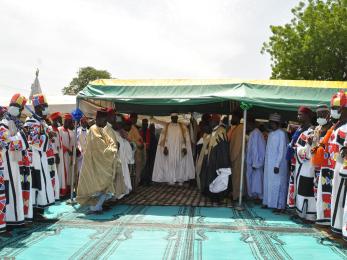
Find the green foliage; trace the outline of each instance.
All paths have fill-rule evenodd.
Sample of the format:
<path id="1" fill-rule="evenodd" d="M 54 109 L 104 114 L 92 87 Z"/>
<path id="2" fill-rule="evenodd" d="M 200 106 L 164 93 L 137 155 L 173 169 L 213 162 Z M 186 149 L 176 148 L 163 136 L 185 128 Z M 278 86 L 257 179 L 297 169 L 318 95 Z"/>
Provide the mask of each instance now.
<path id="1" fill-rule="evenodd" d="M 282 26 L 271 26 L 272 35 L 269 39 L 269 41 L 264 43 L 261 52 L 270 54 L 271 58 L 272 75 L 271 78 L 276 79 L 293 79 L 316 80 L 347 80 L 347 0 L 308 0 L 304 2 L 300 2 L 298 6 L 292 9 L 294 17 L 291 22 Z"/>
<path id="2" fill-rule="evenodd" d="M 64 95 L 75 95 L 80 91 L 87 86 L 89 82 L 98 79 L 109 79 L 111 78 L 111 74 L 105 70 L 98 70 L 92 67 L 84 67 L 79 69 L 78 76 L 73 78 L 69 85 L 70 86 L 64 87 L 62 91 Z"/>

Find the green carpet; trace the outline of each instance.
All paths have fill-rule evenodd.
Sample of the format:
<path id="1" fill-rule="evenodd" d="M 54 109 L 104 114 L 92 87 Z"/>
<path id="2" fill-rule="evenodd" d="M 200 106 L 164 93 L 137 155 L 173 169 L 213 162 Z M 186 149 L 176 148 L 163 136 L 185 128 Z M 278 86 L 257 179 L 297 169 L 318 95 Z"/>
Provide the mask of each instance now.
<path id="1" fill-rule="evenodd" d="M 347 251 L 338 244 L 330 240 L 312 226 L 303 224 L 286 215 L 275 215 L 269 210 L 262 209 L 257 206 L 248 205 L 245 211 L 239 212 L 232 208 L 168 206 L 118 205 L 102 215 L 85 215 L 86 208 L 74 207 L 61 203 L 46 210 L 46 216 L 50 218 L 59 217 L 59 221 L 53 224 L 36 224 L 29 229 L 25 228 L 16 230 L 11 238 L 0 237 L 0 258 L 31 259 L 124 259 L 128 260 L 135 259 L 280 259 L 347 259 Z"/>

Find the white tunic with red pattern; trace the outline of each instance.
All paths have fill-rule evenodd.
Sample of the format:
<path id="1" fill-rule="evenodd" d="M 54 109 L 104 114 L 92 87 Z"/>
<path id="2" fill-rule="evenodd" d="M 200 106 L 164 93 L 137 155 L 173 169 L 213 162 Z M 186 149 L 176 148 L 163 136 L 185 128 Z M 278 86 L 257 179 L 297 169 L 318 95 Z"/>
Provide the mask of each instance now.
<path id="1" fill-rule="evenodd" d="M 311 163 L 311 148 L 307 141 L 308 136 L 313 135 L 313 129 L 309 128 L 309 129 L 302 132 L 298 139 L 296 143 L 295 155 L 296 159 L 296 175 L 296 189 L 297 193 L 295 199 L 295 205 L 297 213 L 300 217 L 309 220 L 314 221 L 316 218 L 316 203 L 314 191 L 315 189 L 314 181 L 315 179 L 315 171 L 314 167 Z"/>

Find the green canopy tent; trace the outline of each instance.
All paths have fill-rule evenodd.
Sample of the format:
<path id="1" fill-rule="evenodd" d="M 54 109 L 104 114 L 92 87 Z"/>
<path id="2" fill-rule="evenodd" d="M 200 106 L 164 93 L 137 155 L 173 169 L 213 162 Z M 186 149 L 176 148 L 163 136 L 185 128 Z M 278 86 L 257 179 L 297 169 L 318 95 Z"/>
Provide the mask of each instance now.
<path id="1" fill-rule="evenodd" d="M 210 79 L 206 80 L 188 80 L 184 79 L 172 80 L 131 80 L 109 79 L 100 79 L 92 82 L 77 95 L 77 105 L 78 107 L 85 102 L 97 105 L 115 105 L 118 111 L 127 113 L 135 111 L 141 114 L 160 115 L 166 115 L 172 111 L 183 112 L 215 112 L 228 114 L 235 110 L 241 102 L 252 106 L 251 111 L 255 116 L 268 114 L 274 111 L 281 111 L 282 115 L 287 118 L 291 118 L 295 116 L 295 112 L 299 106 L 304 105 L 312 108 L 321 103 L 329 104 L 330 97 L 339 90 L 347 88 L 347 82 L 325 81 L 281 80 L 254 80 L 248 81 L 223 79 L 217 80 Z M 244 122 L 246 122 L 248 106 L 244 106 Z M 245 146 L 245 140 L 243 140 L 243 151 Z M 241 188 L 243 187 L 242 182 L 243 178 L 241 177 Z M 244 133 L 246 128 L 246 124 L 244 124 Z M 240 196 L 240 205 L 241 201 L 242 196 Z M 243 168 L 241 174 L 243 177 Z"/>

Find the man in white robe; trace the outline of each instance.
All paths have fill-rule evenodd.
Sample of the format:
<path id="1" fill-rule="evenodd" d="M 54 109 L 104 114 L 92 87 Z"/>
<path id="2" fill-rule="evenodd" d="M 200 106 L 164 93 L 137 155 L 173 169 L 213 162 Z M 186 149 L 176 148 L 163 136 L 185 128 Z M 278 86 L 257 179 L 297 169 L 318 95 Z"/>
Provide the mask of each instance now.
<path id="1" fill-rule="evenodd" d="M 152 180 L 155 182 L 166 182 L 172 185 L 178 182 L 180 186 L 186 181 L 190 180 L 195 178 L 195 170 L 191 147 L 190 136 L 187 127 L 182 123 L 178 123 L 178 114 L 174 112 L 171 116 L 171 123 L 166 124 L 160 136 L 154 167 Z"/>
<path id="2" fill-rule="evenodd" d="M 288 185 L 288 163 L 286 159 L 286 151 L 288 142 L 288 138 L 285 132 L 280 128 L 281 116 L 277 113 L 270 115 L 269 122 L 270 120 L 270 127 L 272 130 L 269 135 L 266 147 L 265 163 L 264 170 L 264 179 L 263 202 L 263 207 L 273 208 L 275 212 L 283 212 L 286 206 L 286 202 Z"/>
<path id="3" fill-rule="evenodd" d="M 78 173 L 80 173 L 81 168 L 83 160 L 83 157 L 85 153 L 86 147 L 86 141 L 88 130 L 88 122 L 86 117 L 82 117 L 80 121 L 80 125 L 77 130 L 77 147 L 80 152 L 80 156 L 77 158 L 78 162 Z"/>
<path id="4" fill-rule="evenodd" d="M 74 134 L 73 129 L 73 124 L 72 115 L 70 114 L 65 114 L 64 117 L 64 122 L 63 126 L 59 128 L 59 132 L 62 140 L 63 155 L 64 167 L 64 176 L 62 181 L 61 188 L 60 192 L 62 196 L 67 196 L 70 194 L 71 184 L 71 179 L 73 171 L 72 162 L 73 150 L 75 146 L 74 142 L 75 142 Z"/>
<path id="5" fill-rule="evenodd" d="M 17 94 L 12 97 L 8 111 L 8 113 L 0 122 L 0 142 L 4 171 L 4 190 L 7 197 L 5 200 L 0 200 L 0 208 L 1 212 L 5 212 L 5 220 L 7 227 L 13 227 L 25 224 L 25 212 L 23 198 L 32 211 L 32 207 L 30 199 L 30 182 L 29 185 L 29 189 L 28 200 L 25 200 L 22 188 L 21 178 L 29 180 L 30 173 L 28 167 L 26 167 L 28 175 L 26 175 L 25 166 L 20 163 L 25 160 L 23 157 L 27 156 L 26 151 L 29 147 L 26 136 L 19 126 L 20 121 L 19 120 L 20 116 L 26 102 L 25 97 Z"/>
<path id="6" fill-rule="evenodd" d="M 249 138 L 247 146 L 247 154 L 246 158 L 247 168 L 247 189 L 249 198 L 256 199 L 263 199 L 263 184 L 264 166 L 266 143 L 263 135 L 260 131 L 256 126 L 256 123 L 254 119 L 248 121 L 247 127 L 250 132 Z"/>
<path id="7" fill-rule="evenodd" d="M 62 188 L 62 187 L 66 187 L 66 185 L 64 175 L 65 174 L 64 169 L 64 161 L 63 150 L 62 141 L 59 129 L 62 125 L 62 120 L 61 113 L 59 112 L 55 112 L 50 115 L 50 119 L 52 120 L 52 128 L 56 136 L 53 137 L 54 143 L 53 141 L 53 146 L 55 154 L 55 161 L 58 179 L 59 187 L 59 195 Z"/>

